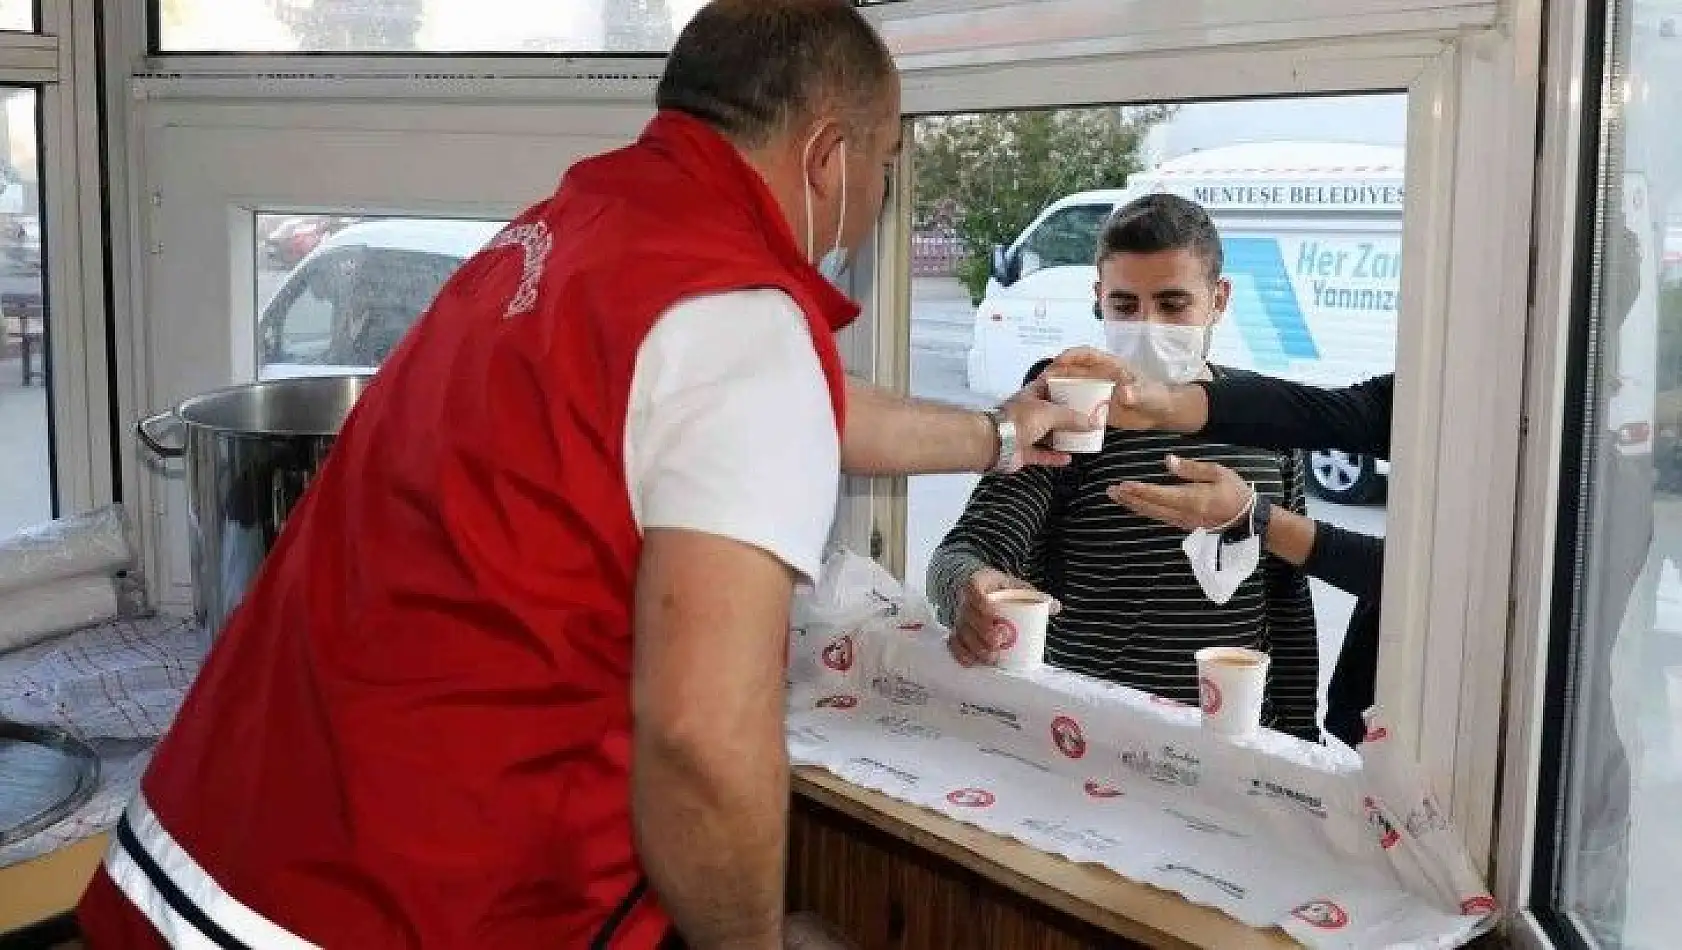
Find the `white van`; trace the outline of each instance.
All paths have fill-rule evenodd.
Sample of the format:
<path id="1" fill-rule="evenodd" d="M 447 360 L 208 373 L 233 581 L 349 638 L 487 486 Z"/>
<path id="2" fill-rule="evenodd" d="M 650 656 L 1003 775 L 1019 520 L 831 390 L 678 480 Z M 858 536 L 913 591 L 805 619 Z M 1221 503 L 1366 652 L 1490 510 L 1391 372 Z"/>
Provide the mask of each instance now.
<path id="1" fill-rule="evenodd" d="M 1095 250 L 1101 228 L 1115 208 L 1145 193 L 1172 192 L 1204 205 L 1222 234 L 1226 275 L 1234 285 L 1230 307 L 1212 341 L 1211 361 L 1315 385 L 1341 386 L 1393 371 L 1401 268 L 1404 155 L 1401 148 L 1343 143 L 1283 142 L 1228 146 L 1194 153 L 1133 176 L 1127 188 L 1072 194 L 1049 205 L 1011 245 L 995 247 L 985 297 L 977 310 L 967 370 L 970 389 L 1002 397 L 1016 391 L 1034 362 L 1077 345 L 1103 346 L 1103 332 L 1094 312 Z M 1382 495 L 1387 462 L 1335 452 L 1315 452 L 1311 461 L 1316 492 L 1331 500 L 1361 504 Z"/>

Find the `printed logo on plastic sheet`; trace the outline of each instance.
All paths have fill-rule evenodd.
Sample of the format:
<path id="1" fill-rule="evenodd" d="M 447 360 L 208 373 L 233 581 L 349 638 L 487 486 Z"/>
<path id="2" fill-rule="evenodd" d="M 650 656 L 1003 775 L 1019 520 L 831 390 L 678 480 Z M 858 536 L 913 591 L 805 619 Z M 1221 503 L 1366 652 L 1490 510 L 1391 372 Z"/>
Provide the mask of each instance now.
<path id="1" fill-rule="evenodd" d="M 1241 884 L 1221 878 L 1193 866 L 1169 863 L 1156 866 L 1155 870 L 1164 873 L 1177 873 L 1198 879 L 1221 890 L 1237 901 L 1244 899 L 1249 890 Z"/>
<path id="2" fill-rule="evenodd" d="M 1107 425 L 1109 402 L 1105 401 L 1094 405 L 1089 412 L 1087 422 L 1089 427 L 1095 429 L 1102 429 Z"/>
<path id="3" fill-rule="evenodd" d="M 1085 754 L 1088 747 L 1080 726 L 1076 719 L 1066 716 L 1058 716 L 1052 722 L 1050 728 L 1052 740 L 1060 752 L 1072 759 L 1081 759 Z"/>
<path id="4" fill-rule="evenodd" d="M 1467 916 L 1486 916 L 1497 912 L 1499 906 L 1493 896 L 1485 894 L 1472 897 L 1463 901 L 1460 906 L 1461 914 Z"/>
<path id="5" fill-rule="evenodd" d="M 922 684 L 898 675 L 877 677 L 872 680 L 871 687 L 878 695 L 898 705 L 907 706 L 927 706 L 931 700 L 928 688 Z"/>
<path id="6" fill-rule="evenodd" d="M 1401 835 L 1384 815 L 1373 798 L 1368 795 L 1363 803 L 1368 821 L 1377 835 L 1382 848 L 1388 850 L 1396 846 L 1401 841 Z"/>
<path id="7" fill-rule="evenodd" d="M 844 635 L 834 640 L 823 650 L 822 659 L 825 666 L 832 670 L 845 673 L 853 667 L 855 656 L 853 638 L 848 635 Z"/>
<path id="8" fill-rule="evenodd" d="M 1387 728 L 1381 725 L 1376 726 L 1371 726 L 1366 730 L 1363 741 L 1365 743 L 1374 743 L 1389 738 L 1389 732 Z"/>
<path id="9" fill-rule="evenodd" d="M 848 710 L 855 709 L 859 704 L 858 698 L 854 696 L 841 694 L 822 697 L 816 701 L 815 707 L 842 710 Z"/>
<path id="10" fill-rule="evenodd" d="M 1097 799 L 1109 799 L 1123 796 L 1123 792 L 1117 787 L 1094 780 L 1087 780 L 1083 786 L 1085 792 L 1089 797 Z"/>
<path id="11" fill-rule="evenodd" d="M 1001 617 L 994 620 L 993 627 L 999 638 L 998 650 L 1008 650 L 1014 647 L 1018 641 L 1019 635 L 1017 627 L 1011 620 Z"/>
<path id="12" fill-rule="evenodd" d="M 913 633 L 922 631 L 926 625 L 921 622 L 908 622 L 899 624 L 898 628 L 900 631 Z"/>
<path id="13" fill-rule="evenodd" d="M 1014 711 L 967 702 L 962 702 L 959 708 L 960 715 L 978 717 L 989 719 L 999 724 L 1018 731 L 1022 729 L 1018 714 Z"/>
<path id="14" fill-rule="evenodd" d="M 947 802 L 955 806 L 970 808 L 989 808 L 997 801 L 995 795 L 988 790 L 976 788 L 964 788 L 949 792 L 946 796 Z"/>
<path id="15" fill-rule="evenodd" d="M 1167 697 L 1154 694 L 1151 694 L 1149 698 L 1151 703 L 1162 706 L 1174 708 L 1187 708 L 1186 704 L 1177 700 Z"/>
<path id="16" fill-rule="evenodd" d="M 1220 688 L 1214 681 L 1206 677 L 1199 677 L 1199 684 L 1200 706 L 1205 715 L 1215 715 L 1222 709 L 1223 700 Z"/>
<path id="17" fill-rule="evenodd" d="M 1350 921 L 1347 912 L 1337 904 L 1328 900 L 1319 900 L 1302 905 L 1292 912 L 1293 916 L 1311 926 L 1324 930 L 1339 930 L 1347 927 Z"/>

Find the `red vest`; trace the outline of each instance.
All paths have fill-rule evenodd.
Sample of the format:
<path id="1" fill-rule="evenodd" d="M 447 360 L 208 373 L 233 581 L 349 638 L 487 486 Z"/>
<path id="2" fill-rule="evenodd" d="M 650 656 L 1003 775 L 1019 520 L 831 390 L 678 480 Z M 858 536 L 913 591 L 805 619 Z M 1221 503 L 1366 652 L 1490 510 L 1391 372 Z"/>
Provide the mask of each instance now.
<path id="1" fill-rule="evenodd" d="M 633 845 L 629 798 L 631 605 L 640 547 L 623 477 L 623 433 L 636 352 L 659 315 L 684 297 L 743 288 L 782 288 L 805 312 L 841 425 L 845 386 L 833 337 L 858 311 L 807 262 L 764 183 L 724 140 L 695 119 L 662 113 L 634 145 L 572 167 L 555 195 L 522 215 L 486 250 L 465 264 L 377 376 L 217 646 L 153 763 L 106 869 L 131 902 L 146 906 L 148 860 L 185 894 L 224 894 L 193 909 L 237 938 L 261 942 L 263 931 L 240 911 L 322 947 L 528 948 L 655 947 L 670 925 L 646 886 Z M 135 905 L 89 897 L 82 922 L 94 940 L 134 924 Z M 125 841 L 146 854 L 118 854 Z"/>

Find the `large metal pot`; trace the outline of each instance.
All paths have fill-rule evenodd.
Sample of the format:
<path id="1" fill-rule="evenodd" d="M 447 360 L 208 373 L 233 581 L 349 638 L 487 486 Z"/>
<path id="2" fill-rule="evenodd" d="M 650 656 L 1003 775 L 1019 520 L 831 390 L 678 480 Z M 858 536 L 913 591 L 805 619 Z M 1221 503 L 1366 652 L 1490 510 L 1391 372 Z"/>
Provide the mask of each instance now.
<path id="1" fill-rule="evenodd" d="M 140 421 L 136 429 L 141 442 L 160 459 L 184 458 L 188 501 L 189 537 L 196 618 L 210 636 L 218 633 L 243 596 L 292 509 L 327 456 L 336 434 L 373 376 L 364 374 L 283 379 L 230 387 L 190 398 L 174 409 Z M 177 445 L 165 441 L 170 431 L 180 433 Z"/>

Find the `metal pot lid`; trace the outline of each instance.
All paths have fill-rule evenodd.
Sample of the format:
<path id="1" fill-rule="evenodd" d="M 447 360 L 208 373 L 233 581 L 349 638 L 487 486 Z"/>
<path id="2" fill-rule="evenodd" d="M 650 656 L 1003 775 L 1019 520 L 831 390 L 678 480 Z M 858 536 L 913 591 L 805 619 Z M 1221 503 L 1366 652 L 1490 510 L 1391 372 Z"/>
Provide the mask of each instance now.
<path id="1" fill-rule="evenodd" d="M 68 817 L 88 801 L 96 790 L 99 776 L 99 758 L 87 744 L 62 731 L 53 728 L 0 720 L 0 849 L 30 837 Z"/>

